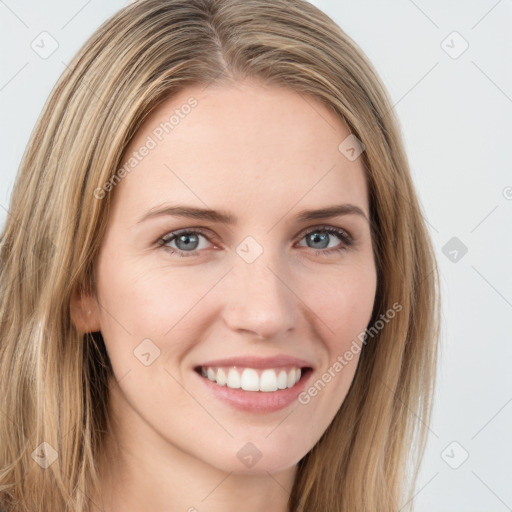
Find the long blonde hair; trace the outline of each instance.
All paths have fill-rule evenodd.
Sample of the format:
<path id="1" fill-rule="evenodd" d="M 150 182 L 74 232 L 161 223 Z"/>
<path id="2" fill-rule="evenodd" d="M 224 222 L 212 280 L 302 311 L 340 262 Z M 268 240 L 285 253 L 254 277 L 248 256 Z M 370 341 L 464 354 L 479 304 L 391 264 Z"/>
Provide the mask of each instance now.
<path id="1" fill-rule="evenodd" d="M 32 134 L 15 182 L 0 252 L 0 391 L 2 399 L 0 421 L 0 506 L 13 511 L 88 512 L 90 489 L 99 489 L 96 463 L 109 422 L 107 411 L 109 363 L 101 333 L 80 334 L 70 317 L 70 300 L 76 291 L 94 290 L 93 267 L 108 220 L 113 191 L 100 200 L 93 192 L 111 179 L 120 166 L 124 150 L 144 120 L 162 101 L 191 84 L 210 84 L 252 77 L 320 100 L 344 121 L 365 147 L 362 157 L 367 177 L 378 282 L 371 327 L 397 302 L 402 308 L 362 349 L 357 371 L 345 401 L 321 439 L 300 462 L 289 502 L 289 511 L 395 512 L 411 499 L 425 446 L 435 380 L 439 326 L 439 287 L 434 254 L 411 178 L 398 123 L 390 100 L 373 67 L 355 43 L 326 15 L 304 0 L 138 0 L 120 10 L 91 36 L 60 78 L 48 100 Z"/>

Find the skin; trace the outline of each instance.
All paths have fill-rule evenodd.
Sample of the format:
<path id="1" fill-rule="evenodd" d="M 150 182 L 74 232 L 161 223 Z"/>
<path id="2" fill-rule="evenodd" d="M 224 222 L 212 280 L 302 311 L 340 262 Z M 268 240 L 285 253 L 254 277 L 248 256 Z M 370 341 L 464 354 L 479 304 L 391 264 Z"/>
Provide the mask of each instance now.
<path id="1" fill-rule="evenodd" d="M 358 354 L 306 406 L 296 402 L 281 411 L 266 413 L 241 412 L 212 397 L 193 369 L 199 363 L 223 357 L 246 355 L 269 356 L 284 354 L 306 359 L 314 365 L 313 384 L 345 352 L 370 320 L 376 289 L 376 274 L 370 230 L 368 196 L 361 157 L 351 162 L 337 148 L 350 133 L 341 120 L 318 101 L 287 89 L 246 80 L 233 85 L 189 87 L 159 106 L 146 121 L 130 144 L 127 155 L 141 147 L 155 128 L 193 95 L 199 104 L 115 187 L 110 219 L 95 266 L 97 294 L 72 299 L 73 320 L 82 332 L 101 330 L 115 374 L 110 387 L 110 416 L 114 424 L 100 461 L 103 490 L 92 499 L 106 511 L 240 511 L 284 512 L 300 458 L 309 452 L 327 428 L 348 393 L 357 366 Z M 138 223 L 146 211 L 164 203 L 221 209 L 239 217 L 236 225 L 172 216 L 160 216 Z M 305 233 L 326 226 L 344 229 L 353 237 L 353 244 L 336 253 L 318 255 Z M 182 228 L 203 228 L 195 256 L 181 257 L 156 244 L 159 238 Z M 295 217 L 299 211 L 344 203 L 356 204 L 367 217 L 353 214 L 299 223 Z M 143 339 L 151 339 L 161 354 L 147 367 L 133 355 Z M 247 236 L 253 237 L 264 252 L 250 264 L 235 251 Z M 242 464 L 236 453 L 249 441 L 263 454 L 251 469 Z M 344 242 L 330 234 L 328 248 L 344 246 Z M 175 240 L 167 245 L 187 251 Z"/>

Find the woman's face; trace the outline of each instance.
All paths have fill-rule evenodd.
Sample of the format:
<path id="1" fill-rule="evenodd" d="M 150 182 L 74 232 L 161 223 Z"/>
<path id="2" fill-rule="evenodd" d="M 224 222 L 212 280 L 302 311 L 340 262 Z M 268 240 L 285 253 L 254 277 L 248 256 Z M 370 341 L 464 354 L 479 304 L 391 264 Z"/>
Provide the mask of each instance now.
<path id="1" fill-rule="evenodd" d="M 118 439 L 131 444 L 130 451 L 160 456 L 180 454 L 225 471 L 262 473 L 279 471 L 294 466 L 319 440 L 343 402 L 351 384 L 359 357 L 354 342 L 370 320 L 376 289 L 376 277 L 369 223 L 369 204 L 362 161 L 345 125 L 320 102 L 283 88 L 265 86 L 256 82 L 238 82 L 234 87 L 190 87 L 158 107 L 137 133 L 126 153 L 121 181 L 113 187 L 113 207 L 96 266 L 97 302 L 88 302 L 90 328 L 102 331 L 117 383 L 111 387 L 111 407 Z M 338 206 L 338 213 L 313 213 Z"/>

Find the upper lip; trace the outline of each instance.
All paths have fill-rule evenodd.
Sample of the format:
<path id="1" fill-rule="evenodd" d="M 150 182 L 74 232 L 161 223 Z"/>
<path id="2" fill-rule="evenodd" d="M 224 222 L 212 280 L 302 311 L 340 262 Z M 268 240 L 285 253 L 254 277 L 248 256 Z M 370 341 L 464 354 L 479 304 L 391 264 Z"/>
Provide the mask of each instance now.
<path id="1" fill-rule="evenodd" d="M 241 356 L 218 359 L 202 363 L 198 367 L 218 367 L 235 366 L 249 368 L 274 368 L 288 366 L 295 366 L 301 368 L 312 368 L 313 366 L 309 361 L 291 356 L 283 355 L 277 355 L 279 356 L 267 357 Z"/>

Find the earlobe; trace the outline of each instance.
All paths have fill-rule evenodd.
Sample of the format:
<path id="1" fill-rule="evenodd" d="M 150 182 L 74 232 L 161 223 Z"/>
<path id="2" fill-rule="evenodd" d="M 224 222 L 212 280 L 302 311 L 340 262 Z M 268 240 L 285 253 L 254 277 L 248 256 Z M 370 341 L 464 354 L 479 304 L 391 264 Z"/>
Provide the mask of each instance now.
<path id="1" fill-rule="evenodd" d="M 95 298 L 89 295 L 75 291 L 72 297 L 70 306 L 71 316 L 73 322 L 79 331 L 83 333 L 96 332 L 100 330 L 99 315 L 99 309 L 98 304 Z"/>

